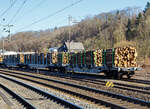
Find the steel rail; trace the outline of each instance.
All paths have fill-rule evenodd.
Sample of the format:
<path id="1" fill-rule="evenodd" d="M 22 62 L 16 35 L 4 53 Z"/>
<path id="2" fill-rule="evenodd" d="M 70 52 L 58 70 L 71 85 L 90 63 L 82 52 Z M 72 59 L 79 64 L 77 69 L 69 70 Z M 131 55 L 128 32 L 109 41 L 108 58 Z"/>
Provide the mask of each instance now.
<path id="1" fill-rule="evenodd" d="M 134 91 L 145 94 L 150 94 L 150 92 L 142 90 L 138 90 L 141 89 L 149 90 L 146 88 L 148 87 L 144 87 L 134 86 L 132 88 L 132 85 L 118 83 L 116 82 L 112 82 L 115 84 L 114 88 L 117 88 L 125 90 L 133 91 L 136 92 Z M 58 81 L 60 80 L 49 79 L 41 77 L 34 76 L 32 75 L 19 73 L 11 71 L 5 71 L 5 72 L 18 74 L 21 75 L 27 76 L 35 78 L 44 80 L 49 81 L 50 81 L 62 84 L 67 85 L 71 85 L 66 82 Z M 98 82 L 102 82 L 103 84 L 104 86 L 106 82 L 101 80 Z M 120 87 L 120 86 L 126 86 L 124 87 Z M 133 88 L 138 88 L 136 89 L 131 89 Z M 119 86 L 118 86 L 116 85 L 121 85 Z M 1 73 L 1 69 L 0 71 Z M 93 81 L 92 82 L 93 84 Z"/>
<path id="2" fill-rule="evenodd" d="M 56 96 L 42 90 L 31 85 L 23 83 L 23 82 L 17 80 L 4 76 L 0 74 L 0 78 L 1 77 L 14 82 L 23 86 L 36 92 L 48 98 L 53 99 L 53 100 L 58 102 L 59 103 L 60 103 L 65 106 L 72 109 L 83 109 L 83 108 L 79 106 L 65 100 Z M 33 109 L 32 107 L 31 109 Z"/>
<path id="3" fill-rule="evenodd" d="M 35 107 L 26 100 L 11 90 L 5 86 L 1 84 L 0 85 L 1 89 L 2 88 L 8 93 L 12 96 L 18 100 L 16 101 L 19 101 L 22 105 L 28 109 L 37 109 Z"/>
<path id="4" fill-rule="evenodd" d="M 57 90 L 58 90 L 71 94 L 79 97 L 82 98 L 92 101 L 99 104 L 104 105 L 108 107 L 111 107 L 111 109 L 128 109 L 124 107 L 117 104 L 114 104 L 110 102 L 104 100 L 98 99 L 88 96 L 75 92 L 71 91 L 61 88 L 53 86 L 49 84 L 44 83 L 37 81 L 36 81 L 29 79 L 17 76 L 13 76 L 15 77 L 26 80 L 36 83 L 43 85 L 48 87 L 53 88 Z M 26 84 L 11 78 L 4 76 L 1 74 L 0 73 L 0 77 L 2 77 L 9 80 L 17 83 L 22 85 L 26 85 L 24 86 L 27 87 L 35 91 L 38 92 L 37 90 L 40 90 L 38 88 L 34 89 L 33 88 L 33 86 L 29 85 Z M 74 109 L 80 109 L 82 108 L 77 108 L 77 107 Z M 41 94 L 46 95 L 44 93 Z M 7 74 L 10 76 L 12 75 Z M 72 106 L 71 108 L 73 108 Z"/>

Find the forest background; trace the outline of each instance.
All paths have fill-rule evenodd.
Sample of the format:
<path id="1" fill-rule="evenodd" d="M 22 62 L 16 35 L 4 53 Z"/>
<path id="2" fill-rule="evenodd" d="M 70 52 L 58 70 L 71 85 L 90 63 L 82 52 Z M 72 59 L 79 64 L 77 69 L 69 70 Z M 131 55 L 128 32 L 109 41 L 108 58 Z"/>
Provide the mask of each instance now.
<path id="1" fill-rule="evenodd" d="M 11 35 L 11 41 L 5 41 L 5 50 L 18 51 L 23 52 L 21 51 L 47 52 L 48 48 L 55 47 L 59 47 L 66 41 L 68 41 L 69 37 L 69 30 L 70 32 L 70 39 L 74 41 L 82 42 L 83 43 L 86 50 L 98 49 L 99 48 L 103 49 L 119 47 L 126 46 L 132 46 L 136 47 L 138 54 L 139 58 L 137 59 L 143 59 L 149 57 L 150 57 L 150 3 L 148 2 L 144 10 L 139 9 L 141 8 L 135 7 L 129 7 L 122 10 L 116 10 L 106 13 L 102 13 L 98 15 L 92 16 L 88 16 L 80 22 L 76 24 L 69 26 L 60 27 L 56 27 L 52 29 L 41 30 L 37 31 L 32 31 L 20 32 Z M 0 49 L 4 48 L 3 47 L 3 41 L 4 37 L 3 36 L 0 40 Z M 6 40 L 9 37 L 5 37 Z"/>

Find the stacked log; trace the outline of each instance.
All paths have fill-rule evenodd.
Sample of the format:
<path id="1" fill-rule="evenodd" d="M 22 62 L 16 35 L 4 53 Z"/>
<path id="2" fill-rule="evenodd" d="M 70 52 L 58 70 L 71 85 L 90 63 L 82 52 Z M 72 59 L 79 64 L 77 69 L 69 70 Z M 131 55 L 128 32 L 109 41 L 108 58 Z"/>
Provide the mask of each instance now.
<path id="1" fill-rule="evenodd" d="M 69 53 L 65 52 L 63 52 L 62 55 L 63 58 L 62 61 L 63 64 L 68 64 L 69 62 Z"/>
<path id="2" fill-rule="evenodd" d="M 123 48 L 107 49 L 105 53 L 104 50 L 100 49 L 99 49 L 92 51 L 84 51 L 76 53 L 70 53 L 70 54 L 67 52 L 60 53 L 56 52 L 45 54 L 41 53 L 39 56 L 39 54 L 35 54 L 35 63 L 40 60 L 42 63 L 43 56 L 44 54 L 44 63 L 46 63 L 46 57 L 47 59 L 47 64 L 51 64 L 49 63 L 56 64 L 70 64 L 71 66 L 75 65 L 74 66 L 82 67 L 86 66 L 86 67 L 95 65 L 96 67 L 100 67 L 104 65 L 102 64 L 106 64 L 108 67 L 112 67 L 113 65 L 117 67 L 135 67 L 137 66 L 136 62 L 137 52 L 136 54 L 136 49 L 133 47 L 121 47 Z M 20 54 L 20 62 L 24 62 L 24 56 L 21 56 Z M 28 56 L 26 57 L 29 62 L 30 58 L 30 56 L 26 55 Z M 37 59 L 38 56 L 38 61 Z"/>
<path id="3" fill-rule="evenodd" d="M 3 57 L 4 56 L 0 55 L 0 63 L 4 62 L 3 61 Z"/>
<path id="4" fill-rule="evenodd" d="M 84 51 L 76 53 L 71 54 L 70 59 L 70 65 L 72 65 L 72 66 L 77 64 L 78 67 L 84 67 L 85 66 L 90 68 L 90 67 L 94 66 L 95 63 L 95 66 L 99 67 L 102 66 L 102 60 L 103 62 L 102 55 L 103 50 L 99 49 L 100 50 L 90 51 Z"/>
<path id="5" fill-rule="evenodd" d="M 103 65 L 103 50 L 102 49 L 98 49 L 93 52 L 94 56 L 94 63 L 96 67 L 99 67 Z"/>
<path id="6" fill-rule="evenodd" d="M 24 63 L 24 55 L 22 54 L 20 54 L 20 63 Z"/>
<path id="7" fill-rule="evenodd" d="M 58 60 L 58 56 L 57 58 L 58 54 L 57 52 L 53 52 L 52 55 L 52 62 L 53 64 L 57 64 Z"/>
<path id="8" fill-rule="evenodd" d="M 137 53 L 135 48 L 133 47 L 124 47 L 122 48 L 115 48 L 114 55 L 114 65 L 117 67 L 136 67 L 137 66 L 136 61 Z"/>

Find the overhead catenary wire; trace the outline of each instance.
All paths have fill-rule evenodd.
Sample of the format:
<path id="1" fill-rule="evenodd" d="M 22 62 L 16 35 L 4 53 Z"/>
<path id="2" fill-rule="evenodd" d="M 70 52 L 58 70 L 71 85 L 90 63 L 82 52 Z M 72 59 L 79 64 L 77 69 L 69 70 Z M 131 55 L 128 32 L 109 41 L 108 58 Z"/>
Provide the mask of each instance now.
<path id="1" fill-rule="evenodd" d="M 29 13 L 30 13 L 40 7 L 43 3 L 47 1 L 48 0 L 41 0 L 39 3 L 32 8 L 25 13 Z M 25 15 L 27 14 L 23 14 Z"/>
<path id="2" fill-rule="evenodd" d="M 14 0 L 16 1 L 13 1 L 11 5 L 0 15 L 0 18 L 6 14 L 15 4 L 17 1 L 18 0 Z"/>
<path id="3" fill-rule="evenodd" d="M 22 18 L 26 15 L 29 15 L 30 14 L 35 10 L 40 7 L 43 3 L 47 1 L 48 0 L 42 0 L 32 8 L 31 9 L 26 11 L 21 17 Z M 22 20 L 20 19 L 18 20 L 16 21 L 18 22 L 20 20 Z"/>
<path id="4" fill-rule="evenodd" d="M 28 0 L 24 0 L 16 12 L 12 18 L 9 22 L 8 24 L 12 23 L 15 18 L 17 15 L 18 13 L 19 15 L 19 13 L 27 1 Z"/>
<path id="5" fill-rule="evenodd" d="M 35 21 L 32 23 L 21 28 L 16 31 L 18 31 L 26 28 L 38 23 L 47 19 L 54 16 L 59 13 L 62 12 L 67 9 L 70 8 L 79 3 L 84 0 L 79 0 L 75 2 L 57 11 L 53 13 L 48 15 L 48 16 L 42 18 L 36 21 Z"/>

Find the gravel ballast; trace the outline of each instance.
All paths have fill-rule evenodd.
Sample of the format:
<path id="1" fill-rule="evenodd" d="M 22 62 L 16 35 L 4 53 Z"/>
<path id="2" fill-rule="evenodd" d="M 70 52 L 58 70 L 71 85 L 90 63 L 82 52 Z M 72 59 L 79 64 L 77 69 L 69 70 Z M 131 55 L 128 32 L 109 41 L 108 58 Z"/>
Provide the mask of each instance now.
<path id="1" fill-rule="evenodd" d="M 95 104 L 91 102 L 89 102 L 82 100 L 77 97 L 71 96 L 56 90 L 48 88 L 42 86 L 28 81 L 16 78 L 13 77 L 13 79 L 16 79 L 22 82 L 32 85 L 36 87 L 52 94 L 56 96 L 66 100 L 72 103 L 80 106 L 86 109 L 108 109 L 110 108 L 106 108 L 105 106 L 100 106 Z M 55 107 L 51 108 L 53 109 L 57 108 Z M 9 84 L 8 82 L 5 83 Z M 9 83 L 11 84 L 13 83 Z M 26 94 L 28 94 L 27 92 Z M 58 109 L 60 109 L 59 107 Z M 61 109 L 63 109 L 62 107 Z"/>
<path id="2" fill-rule="evenodd" d="M 63 105 L 58 104 L 55 102 L 53 102 L 53 101 L 46 98 L 40 95 L 35 92 L 28 89 L 15 83 L 5 79 L 1 78 L 0 79 L 0 83 L 4 85 L 15 92 L 16 93 L 23 97 L 25 99 L 38 109 L 56 109 L 54 108 L 60 109 L 64 109 L 65 107 L 61 106 Z"/>

